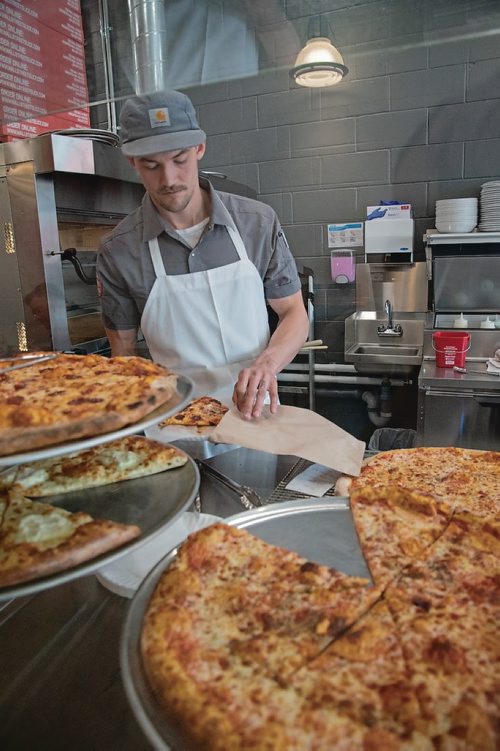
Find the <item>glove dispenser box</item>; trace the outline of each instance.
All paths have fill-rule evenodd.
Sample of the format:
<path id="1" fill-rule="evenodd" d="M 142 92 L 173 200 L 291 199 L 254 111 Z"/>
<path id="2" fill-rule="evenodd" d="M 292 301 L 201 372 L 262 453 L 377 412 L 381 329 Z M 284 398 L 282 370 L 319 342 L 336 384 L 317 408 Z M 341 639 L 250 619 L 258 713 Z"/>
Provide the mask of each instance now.
<path id="1" fill-rule="evenodd" d="M 390 219 L 373 219 L 365 222 L 365 254 L 391 254 L 398 253 L 413 254 L 414 220 L 409 218 L 392 218 Z"/>

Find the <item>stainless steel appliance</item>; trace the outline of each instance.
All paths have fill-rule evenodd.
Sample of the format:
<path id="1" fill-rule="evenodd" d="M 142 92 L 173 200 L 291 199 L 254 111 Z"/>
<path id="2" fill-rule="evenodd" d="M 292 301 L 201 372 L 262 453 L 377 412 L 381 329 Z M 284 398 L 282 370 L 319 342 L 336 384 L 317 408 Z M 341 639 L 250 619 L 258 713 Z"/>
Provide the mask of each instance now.
<path id="1" fill-rule="evenodd" d="M 107 343 L 100 317 L 95 275 L 95 260 L 100 238 L 139 204 L 144 192 L 135 173 L 110 139 L 88 131 L 85 138 L 54 133 L 0 145 L 0 221 L 2 226 L 0 252 L 0 352 L 5 354 L 32 349 L 72 350 L 85 352 L 105 350 Z"/>
<path id="2" fill-rule="evenodd" d="M 432 279 L 433 310 L 428 314 L 424 335 L 424 359 L 419 375 L 417 434 L 417 445 L 452 446 L 481 449 L 500 450 L 500 377 L 486 372 L 487 362 L 500 347 L 500 328 L 483 328 L 488 318 L 493 323 L 500 314 L 500 247 L 493 245 L 486 254 L 476 238 L 466 251 L 461 243 L 458 254 L 449 254 L 450 249 L 447 243 L 446 252 L 440 254 L 439 239 L 432 242 L 432 258 L 428 255 Z M 433 341 L 434 331 L 467 331 L 470 335 L 470 347 L 466 354 L 465 374 L 450 367 L 437 367 Z M 491 239 L 483 232 L 483 243 Z M 455 328 L 455 321 L 460 328 Z"/>

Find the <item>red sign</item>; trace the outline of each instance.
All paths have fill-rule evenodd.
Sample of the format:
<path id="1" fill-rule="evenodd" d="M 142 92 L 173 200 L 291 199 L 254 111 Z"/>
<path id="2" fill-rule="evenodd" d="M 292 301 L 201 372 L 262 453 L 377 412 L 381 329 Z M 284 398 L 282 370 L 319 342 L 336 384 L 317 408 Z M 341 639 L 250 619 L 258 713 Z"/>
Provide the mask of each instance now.
<path id="1" fill-rule="evenodd" d="M 90 127 L 90 122 L 82 26 L 79 0 L 59 0 L 58 4 L 43 0 L 2 0 L 0 4 L 0 135 L 15 137 L 31 137 L 48 130 Z"/>

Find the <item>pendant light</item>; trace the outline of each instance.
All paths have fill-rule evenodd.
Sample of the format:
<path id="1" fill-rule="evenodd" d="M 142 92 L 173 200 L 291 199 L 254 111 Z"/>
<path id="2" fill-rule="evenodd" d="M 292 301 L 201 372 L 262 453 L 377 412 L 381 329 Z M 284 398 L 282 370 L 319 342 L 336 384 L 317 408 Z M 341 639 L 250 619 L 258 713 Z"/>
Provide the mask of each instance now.
<path id="1" fill-rule="evenodd" d="M 348 73 L 348 69 L 345 65 L 341 54 L 333 44 L 329 37 L 321 36 L 321 15 L 317 19 L 317 33 L 313 33 L 312 25 L 313 19 L 309 19 L 308 34 L 308 40 L 306 44 L 298 54 L 290 74 L 298 85 L 309 87 L 323 87 L 337 84 Z"/>

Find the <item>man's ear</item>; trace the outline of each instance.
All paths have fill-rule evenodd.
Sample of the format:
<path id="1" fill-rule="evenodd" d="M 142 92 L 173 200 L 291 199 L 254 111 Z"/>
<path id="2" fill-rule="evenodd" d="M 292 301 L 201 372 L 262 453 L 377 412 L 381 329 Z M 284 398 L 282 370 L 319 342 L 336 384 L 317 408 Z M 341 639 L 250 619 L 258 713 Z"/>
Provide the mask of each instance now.
<path id="1" fill-rule="evenodd" d="M 205 154 L 206 148 L 206 143 L 204 142 L 195 146 L 195 151 L 197 159 L 200 160 L 203 156 Z"/>
<path id="2" fill-rule="evenodd" d="M 130 165 L 135 169 L 135 158 L 133 157 L 127 156 L 127 159 Z"/>

